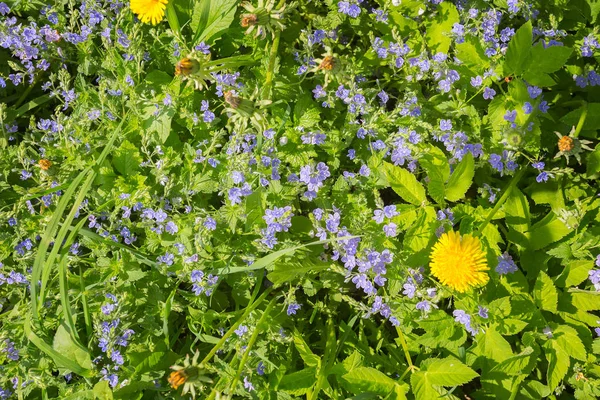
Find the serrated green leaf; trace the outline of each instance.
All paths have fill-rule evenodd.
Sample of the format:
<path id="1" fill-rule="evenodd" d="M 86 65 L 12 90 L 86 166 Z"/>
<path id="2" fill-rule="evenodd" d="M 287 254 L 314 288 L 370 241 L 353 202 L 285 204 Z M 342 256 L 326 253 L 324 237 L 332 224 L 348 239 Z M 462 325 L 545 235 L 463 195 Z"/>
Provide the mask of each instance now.
<path id="1" fill-rule="evenodd" d="M 588 278 L 589 272 L 594 266 L 594 262 L 591 260 L 576 260 L 568 263 L 561 274 L 556 280 L 556 285 L 560 287 L 565 287 L 576 286 L 583 282 Z"/>
<path id="2" fill-rule="evenodd" d="M 532 47 L 528 65 L 526 67 L 527 71 L 533 74 L 544 73 L 552 73 L 560 69 L 566 62 L 572 53 L 573 49 L 565 46 L 551 46 L 544 48 L 541 41 Z"/>
<path id="3" fill-rule="evenodd" d="M 540 309 L 556 313 L 557 311 L 558 293 L 553 281 L 545 272 L 541 271 L 539 274 L 535 284 L 533 292 L 536 304 Z"/>
<path id="4" fill-rule="evenodd" d="M 196 45 L 203 41 L 207 42 L 229 27 L 235 18 L 238 2 L 235 0 L 222 0 L 218 1 L 199 1 L 195 3 L 190 26 L 195 33 L 194 39 L 192 45 Z"/>
<path id="5" fill-rule="evenodd" d="M 554 212 L 549 212 L 543 219 L 532 226 L 528 232 L 529 240 L 529 248 L 533 250 L 538 250 L 543 248 L 550 244 L 559 240 L 573 231 L 572 229 L 567 227 L 564 223 L 557 218 Z"/>
<path id="6" fill-rule="evenodd" d="M 511 39 L 506 53 L 503 72 L 506 76 L 513 75 L 519 75 L 524 71 L 526 60 L 527 62 L 529 56 L 533 38 L 531 21 L 528 21 L 520 27 Z"/>
<path id="7" fill-rule="evenodd" d="M 114 151 L 112 162 L 116 170 L 122 175 L 126 176 L 133 175 L 139 168 L 142 159 L 136 146 L 126 140 Z"/>
<path id="8" fill-rule="evenodd" d="M 527 199 L 517 188 L 513 188 L 503 207 L 506 215 L 506 223 L 513 229 L 519 232 L 526 232 L 529 228 L 530 221 L 529 206 Z"/>
<path id="9" fill-rule="evenodd" d="M 446 185 L 446 199 L 450 201 L 455 202 L 462 199 L 472 184 L 474 173 L 474 162 L 472 154 L 469 151 L 463 158 L 456 167 Z"/>
<path id="10" fill-rule="evenodd" d="M 394 380 L 376 369 L 368 367 L 358 367 L 341 377 L 340 383 L 348 390 L 353 393 L 358 394 L 367 392 L 371 392 L 383 395 L 386 395 L 394 391 L 396 384 Z"/>
<path id="11" fill-rule="evenodd" d="M 492 375 L 496 372 L 500 372 L 509 375 L 529 374 L 535 366 L 540 351 L 531 347 L 526 347 L 522 352 L 514 356 L 510 357 L 493 367 L 490 372 Z"/>
<path id="12" fill-rule="evenodd" d="M 321 360 L 318 356 L 313 353 L 308 345 L 304 340 L 302 336 L 299 331 L 294 331 L 293 338 L 294 336 L 294 344 L 301 357 L 304 362 L 304 364 L 310 367 L 319 367 Z"/>
<path id="13" fill-rule="evenodd" d="M 569 370 L 570 362 L 569 354 L 567 352 L 556 340 L 548 340 L 544 345 L 544 350 L 545 356 L 548 361 L 547 378 L 548 384 L 550 391 L 554 391 L 554 390 L 565 376 Z"/>
<path id="14" fill-rule="evenodd" d="M 443 2 L 438 7 L 437 14 L 433 20 L 427 24 L 425 39 L 429 47 L 433 53 L 440 52 L 447 53 L 452 42 L 451 31 L 454 23 L 459 23 L 459 15 L 455 5 L 448 2 Z"/>
<path id="15" fill-rule="evenodd" d="M 113 394 L 111 389 L 110 388 L 108 381 L 104 380 L 100 380 L 93 388 L 93 392 L 95 399 L 100 400 L 113 400 Z"/>
<path id="16" fill-rule="evenodd" d="M 310 368 L 306 368 L 284 376 L 279 383 L 279 390 L 281 390 L 297 396 L 301 396 L 307 393 L 315 383 L 317 370 L 314 366 Z"/>
<path id="17" fill-rule="evenodd" d="M 456 386 L 465 384 L 469 382 L 480 375 L 457 359 L 452 357 L 449 357 L 444 359 L 437 359 L 427 366 L 425 373 L 429 382 L 434 385 L 445 386 Z"/>
<path id="18" fill-rule="evenodd" d="M 567 354 L 571 357 L 581 361 L 585 361 L 587 357 L 587 353 L 584 345 L 579 336 L 578 332 L 572 327 L 565 325 L 561 325 L 553 330 L 553 340 L 556 340 L 561 347 L 566 350 Z"/>
<path id="19" fill-rule="evenodd" d="M 407 170 L 389 163 L 384 163 L 384 171 L 389 184 L 396 193 L 404 200 L 409 203 L 416 205 L 420 205 L 426 202 L 426 198 L 425 191 L 421 183 L 417 180 L 415 176 Z"/>

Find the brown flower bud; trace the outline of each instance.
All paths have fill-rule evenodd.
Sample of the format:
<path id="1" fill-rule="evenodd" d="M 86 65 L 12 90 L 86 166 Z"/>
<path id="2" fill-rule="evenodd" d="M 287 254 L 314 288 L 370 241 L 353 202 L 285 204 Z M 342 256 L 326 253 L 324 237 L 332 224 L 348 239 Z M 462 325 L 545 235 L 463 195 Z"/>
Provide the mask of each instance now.
<path id="1" fill-rule="evenodd" d="M 175 74 L 178 75 L 188 76 L 197 72 L 199 68 L 199 64 L 197 60 L 186 57 L 177 62 L 175 69 Z"/>
<path id="2" fill-rule="evenodd" d="M 226 91 L 224 94 L 224 98 L 227 103 L 234 109 L 238 108 L 241 102 L 241 99 L 235 95 L 233 91 Z"/>
<path id="3" fill-rule="evenodd" d="M 40 159 L 38 163 L 39 167 L 43 170 L 47 170 L 52 166 L 52 162 L 50 160 L 44 159 Z"/>
<path id="4" fill-rule="evenodd" d="M 335 64 L 335 59 L 331 56 L 327 56 L 325 57 L 324 57 L 320 64 L 318 68 L 321 69 L 325 70 L 330 71 L 334 68 Z"/>
<path id="5" fill-rule="evenodd" d="M 250 26 L 252 26 L 256 24 L 258 20 L 258 16 L 255 14 L 242 14 L 240 23 L 242 27 L 246 28 Z"/>

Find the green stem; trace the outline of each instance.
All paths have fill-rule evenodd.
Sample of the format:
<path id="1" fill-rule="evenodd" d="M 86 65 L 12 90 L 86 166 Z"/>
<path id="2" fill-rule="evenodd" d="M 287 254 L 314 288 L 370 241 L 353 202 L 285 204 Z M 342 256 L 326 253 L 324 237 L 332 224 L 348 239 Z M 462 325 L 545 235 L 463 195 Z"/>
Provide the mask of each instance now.
<path id="1" fill-rule="evenodd" d="M 273 79 L 273 73 L 275 66 L 280 39 L 280 33 L 281 32 L 277 31 L 271 50 L 269 60 L 268 68 L 266 74 L 265 83 L 263 91 L 263 99 L 271 99 L 270 93 Z"/>
<path id="2" fill-rule="evenodd" d="M 411 370 L 415 369 L 415 368 L 412 362 L 410 354 L 408 348 L 408 346 L 403 333 L 400 327 L 396 327 L 396 331 L 397 331 L 400 342 L 403 349 L 406 360 L 408 364 L 408 368 Z"/>
<path id="3" fill-rule="evenodd" d="M 253 303 L 246 308 L 243 315 L 237 320 L 213 348 L 200 363 L 201 365 L 205 365 L 216 353 L 223 345 L 227 340 L 234 332 L 237 328 L 254 309 L 257 308 L 268 295 L 271 292 L 272 288 L 269 288 Z"/>
<path id="4" fill-rule="evenodd" d="M 481 235 L 484 229 L 504 203 L 508 198 L 513 189 L 521 179 L 525 172 L 526 168 L 521 168 L 513 178 L 506 188 L 504 192 L 479 228 L 477 232 L 477 236 Z"/>
<path id="5" fill-rule="evenodd" d="M 256 341 L 261 330 L 260 329 L 270 312 L 276 301 L 276 297 L 269 302 L 255 328 L 253 333 L 247 345 L 246 351 L 244 353 L 241 360 L 235 376 L 230 386 L 230 393 L 234 393 L 235 389 L 250 353 L 253 346 Z"/>
<path id="6" fill-rule="evenodd" d="M 587 103 L 584 103 L 582 113 L 580 116 L 579 120 L 574 133 L 573 133 L 572 137 L 577 138 L 583 127 L 586 119 L 587 118 L 588 110 Z"/>
<path id="7" fill-rule="evenodd" d="M 175 2 L 171 1 L 170 0 L 167 4 L 166 11 L 167 19 L 170 27 L 174 34 L 179 38 L 180 32 L 181 30 L 176 11 L 173 4 Z"/>

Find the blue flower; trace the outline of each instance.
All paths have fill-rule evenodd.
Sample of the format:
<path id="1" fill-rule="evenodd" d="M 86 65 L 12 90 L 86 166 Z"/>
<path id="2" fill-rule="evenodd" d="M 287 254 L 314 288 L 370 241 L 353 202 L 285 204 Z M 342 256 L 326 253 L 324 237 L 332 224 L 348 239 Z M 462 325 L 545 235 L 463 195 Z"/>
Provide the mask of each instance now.
<path id="1" fill-rule="evenodd" d="M 296 303 L 290 303 L 288 306 L 287 310 L 287 314 L 288 316 L 293 315 L 295 315 L 298 309 L 299 310 L 301 307 L 301 305 Z"/>
<path id="2" fill-rule="evenodd" d="M 499 275 L 504 275 L 516 272 L 518 269 L 511 256 L 506 252 L 498 257 L 498 264 L 495 270 Z"/>
<path id="3" fill-rule="evenodd" d="M 487 87 L 484 90 L 483 94 L 483 98 L 487 100 L 492 100 L 496 94 L 496 92 L 494 89 Z"/>

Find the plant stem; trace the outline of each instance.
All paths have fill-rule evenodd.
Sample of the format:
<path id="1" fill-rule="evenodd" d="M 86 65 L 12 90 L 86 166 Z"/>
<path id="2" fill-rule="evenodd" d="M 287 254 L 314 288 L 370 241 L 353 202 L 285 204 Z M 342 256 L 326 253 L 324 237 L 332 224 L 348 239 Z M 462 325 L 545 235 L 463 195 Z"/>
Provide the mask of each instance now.
<path id="1" fill-rule="evenodd" d="M 268 67 L 266 74 L 265 83 L 263 91 L 263 99 L 267 100 L 271 99 L 270 93 L 273 79 L 273 73 L 275 66 L 280 39 L 280 33 L 281 32 L 277 31 L 271 50 L 269 58 L 269 62 Z"/>
<path id="2" fill-rule="evenodd" d="M 276 302 L 276 298 L 273 298 L 269 303 L 263 313 L 255 328 L 253 333 L 248 343 L 246 350 L 243 355 L 239 366 L 236 374 L 230 386 L 230 393 L 234 394 L 233 393 L 249 355 L 252 348 L 257 339 L 261 329 L 260 329 L 270 312 Z"/>
<path id="3" fill-rule="evenodd" d="M 583 109 L 581 114 L 577 125 L 575 131 L 572 136 L 576 138 L 577 138 L 583 127 L 586 119 L 587 118 L 588 110 L 587 103 L 584 103 L 582 107 Z"/>
<path id="4" fill-rule="evenodd" d="M 477 232 L 477 236 L 481 235 L 484 229 L 504 203 L 508 198 L 513 189 L 521 179 L 525 172 L 526 168 L 524 167 L 518 171 L 512 179 L 506 188 L 504 192 L 498 201 L 495 205 L 479 228 Z"/>
<path id="5" fill-rule="evenodd" d="M 272 287 L 264 292 L 257 300 L 246 308 L 243 315 L 237 320 L 213 348 L 200 363 L 201 365 L 205 365 L 216 353 L 223 345 L 226 341 L 234 332 L 237 328 L 252 311 L 257 308 L 268 295 L 271 291 Z"/>
<path id="6" fill-rule="evenodd" d="M 408 348 L 408 346 L 403 333 L 400 327 L 396 327 L 396 331 L 397 331 L 400 342 L 403 349 L 406 360 L 408 364 L 408 369 L 412 370 L 416 369 L 412 362 L 410 354 Z"/>

